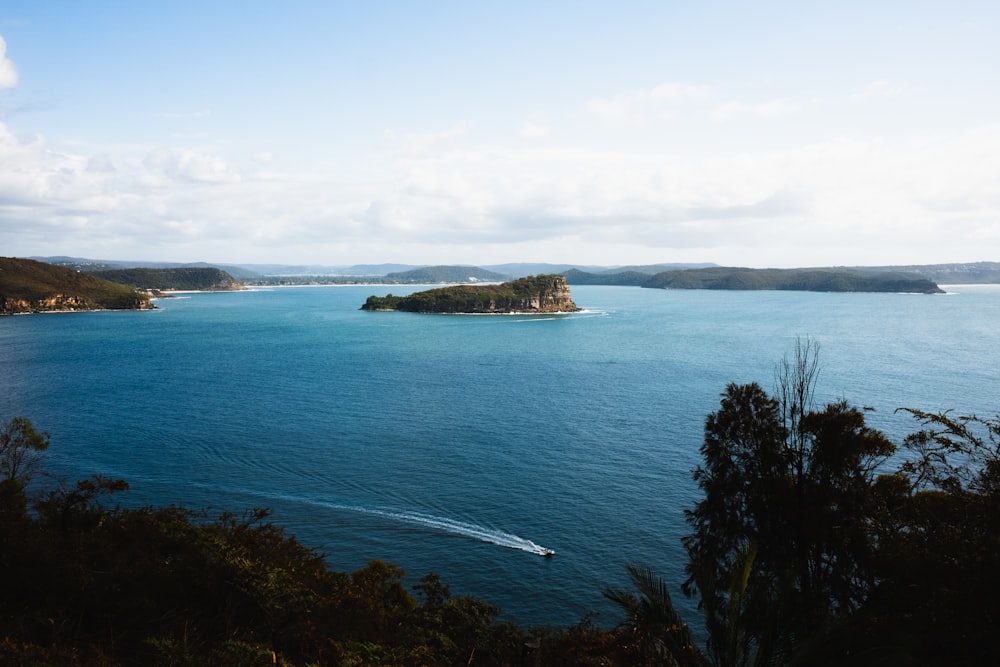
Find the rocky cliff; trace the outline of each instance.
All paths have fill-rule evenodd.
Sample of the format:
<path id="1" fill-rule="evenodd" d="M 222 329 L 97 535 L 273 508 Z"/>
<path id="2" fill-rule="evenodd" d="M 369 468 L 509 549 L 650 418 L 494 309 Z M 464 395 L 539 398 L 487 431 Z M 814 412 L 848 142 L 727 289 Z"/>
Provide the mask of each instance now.
<path id="1" fill-rule="evenodd" d="M 580 310 L 573 301 L 568 284 L 562 275 L 546 274 L 527 277 L 497 285 L 461 285 L 418 292 L 405 297 L 398 297 L 390 294 L 384 297 L 370 296 L 361 310 L 398 310 L 412 312 L 480 314 L 495 313 L 541 313 L 572 312 Z"/>

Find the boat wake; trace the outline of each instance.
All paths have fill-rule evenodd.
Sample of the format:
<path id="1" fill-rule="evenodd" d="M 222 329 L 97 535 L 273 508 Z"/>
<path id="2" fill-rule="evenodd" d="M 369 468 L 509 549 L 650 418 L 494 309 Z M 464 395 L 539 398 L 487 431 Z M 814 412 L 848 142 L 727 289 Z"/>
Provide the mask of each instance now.
<path id="1" fill-rule="evenodd" d="M 517 535 L 493 528 L 454 519 L 414 511 L 396 510 L 320 500 L 291 494 L 279 493 L 268 493 L 247 488 L 237 488 L 229 487 L 221 490 L 218 485 L 195 482 L 188 482 L 191 486 L 216 492 L 223 490 L 228 493 L 281 501 L 307 504 L 342 511 L 371 515 L 432 530 L 472 539 L 549 558 L 555 554 L 554 550 Z M 152 482 L 152 478 L 131 475 L 132 480 L 142 479 Z"/>
<path id="2" fill-rule="evenodd" d="M 547 556 L 553 555 L 553 551 L 530 540 L 502 531 L 456 520 L 413 512 L 396 512 L 380 510 L 365 510 L 368 512 L 380 516 L 422 526 L 428 528 L 475 539 L 500 546 L 519 550 L 538 555 Z"/>
<path id="3" fill-rule="evenodd" d="M 458 520 L 417 512 L 385 509 L 317 500 L 283 494 L 274 494 L 270 497 L 293 502 L 303 502 L 338 510 L 366 514 L 441 532 L 452 534 L 507 548 L 518 550 L 548 558 L 554 555 L 554 550 L 536 543 L 528 539 L 500 530 Z"/>

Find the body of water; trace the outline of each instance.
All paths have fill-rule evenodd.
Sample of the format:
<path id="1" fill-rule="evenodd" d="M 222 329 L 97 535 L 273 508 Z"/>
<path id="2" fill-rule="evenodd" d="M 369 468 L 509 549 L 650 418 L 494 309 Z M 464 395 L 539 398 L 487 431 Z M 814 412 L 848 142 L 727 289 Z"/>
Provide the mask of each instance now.
<path id="1" fill-rule="evenodd" d="M 368 294 L 406 293 L 407 287 L 300 287 L 160 299 L 154 312 L 100 312 L 0 318 L 0 419 L 22 414 L 53 436 L 45 466 L 70 481 L 96 473 L 130 481 L 125 503 L 178 504 L 221 511 L 263 506 L 306 544 L 323 549 L 335 569 L 352 572 L 373 558 L 392 562 L 406 569 L 409 583 L 434 570 L 454 591 L 498 603 L 506 618 L 525 624 L 572 624 L 592 611 L 603 627 L 620 620 L 601 589 L 626 585 L 625 564 L 647 563 L 675 585 L 676 601 L 693 622 L 697 612 L 679 592 L 685 558 L 679 539 L 687 532 L 682 513 L 698 499 L 690 472 L 698 464 L 703 424 L 728 382 L 758 382 L 770 391 L 776 363 L 794 352 L 796 338 L 809 336 L 821 344 L 818 402 L 847 399 L 896 442 L 917 425 L 894 410 L 900 406 L 993 416 L 1000 410 L 996 368 L 1000 345 L 1000 286 L 955 286 L 945 295 L 684 291 L 574 286 L 573 299 L 586 311 L 564 316 L 450 316 L 358 311 Z"/>

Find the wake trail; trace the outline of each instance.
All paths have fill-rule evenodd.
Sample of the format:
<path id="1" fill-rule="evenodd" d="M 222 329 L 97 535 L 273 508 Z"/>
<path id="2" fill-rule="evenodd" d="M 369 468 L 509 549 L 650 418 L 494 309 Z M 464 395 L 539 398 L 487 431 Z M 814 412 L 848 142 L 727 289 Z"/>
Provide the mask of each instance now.
<path id="1" fill-rule="evenodd" d="M 305 503 L 337 510 L 366 514 L 476 540 L 541 556 L 550 556 L 554 554 L 553 550 L 522 537 L 508 532 L 468 522 L 418 512 L 387 509 L 319 500 L 284 494 L 264 494 L 258 491 L 244 489 L 237 492 L 266 497 L 297 503 Z"/>

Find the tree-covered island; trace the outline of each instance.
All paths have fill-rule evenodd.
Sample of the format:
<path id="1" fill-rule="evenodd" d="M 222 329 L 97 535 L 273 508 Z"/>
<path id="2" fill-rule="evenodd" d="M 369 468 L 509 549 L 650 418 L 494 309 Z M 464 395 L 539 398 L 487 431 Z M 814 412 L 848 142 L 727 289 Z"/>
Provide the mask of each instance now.
<path id="1" fill-rule="evenodd" d="M 553 274 L 543 274 L 494 285 L 458 285 L 417 292 L 408 296 L 370 296 L 360 309 L 372 311 L 388 311 L 392 310 L 427 313 L 477 314 L 504 313 L 539 313 L 574 312 L 580 310 L 572 300 L 569 287 L 564 276 Z"/>

